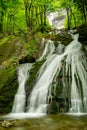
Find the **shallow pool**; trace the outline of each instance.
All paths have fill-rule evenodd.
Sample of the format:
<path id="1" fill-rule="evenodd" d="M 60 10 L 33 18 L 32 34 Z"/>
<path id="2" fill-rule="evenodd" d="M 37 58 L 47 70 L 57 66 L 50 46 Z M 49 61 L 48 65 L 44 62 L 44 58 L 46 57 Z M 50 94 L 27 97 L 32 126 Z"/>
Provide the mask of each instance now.
<path id="1" fill-rule="evenodd" d="M 26 119 L 26 117 L 22 119 L 12 119 L 14 120 L 10 119 L 9 122 L 15 123 L 14 124 L 14 125 L 7 128 L 3 127 L 2 126 L 0 122 L 0 130 L 87 130 L 87 115 L 82 115 L 78 116 L 74 115 L 60 114 L 56 115 L 47 115 L 36 117 L 32 117 L 28 118 L 28 116 Z M 6 119 L 3 120 L 7 120 L 8 121 L 7 117 Z"/>

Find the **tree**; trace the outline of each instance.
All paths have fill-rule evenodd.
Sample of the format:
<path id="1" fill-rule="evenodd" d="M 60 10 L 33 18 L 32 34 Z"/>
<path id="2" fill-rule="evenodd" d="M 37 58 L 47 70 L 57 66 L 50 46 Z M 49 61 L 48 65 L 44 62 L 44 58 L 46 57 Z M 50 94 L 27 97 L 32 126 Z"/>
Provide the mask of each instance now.
<path id="1" fill-rule="evenodd" d="M 40 27 L 38 26 L 42 27 L 40 26 L 46 26 L 47 22 L 47 18 L 46 20 L 47 16 L 47 14 L 52 7 L 53 7 L 53 2 L 56 0 L 51 1 L 53 0 L 23 0 L 24 2 L 25 10 L 25 14 L 27 27 L 29 32 L 32 33 L 33 28 L 38 27 L 36 26 Z"/>
<path id="2" fill-rule="evenodd" d="M 82 15 L 82 17 L 83 17 L 86 24 L 87 20 L 87 0 L 74 0 L 74 3 L 76 3 L 76 5 L 80 11 Z"/>
<path id="3" fill-rule="evenodd" d="M 6 0 L 1 0 L 0 3 L 0 32 L 6 32 L 10 31 L 14 32 L 14 27 L 15 29 L 14 25 L 15 27 L 15 16 L 18 12 L 18 8 L 20 3 L 19 1 L 21 0 L 8 0 L 10 1 Z"/>
<path id="4" fill-rule="evenodd" d="M 76 28 L 76 19 L 74 11 L 74 4 L 72 0 L 63 0 L 59 1 L 59 8 L 61 8 L 65 10 L 67 14 L 67 26 L 69 31 L 71 29 L 72 21 L 73 18 L 74 22 L 74 28 Z"/>

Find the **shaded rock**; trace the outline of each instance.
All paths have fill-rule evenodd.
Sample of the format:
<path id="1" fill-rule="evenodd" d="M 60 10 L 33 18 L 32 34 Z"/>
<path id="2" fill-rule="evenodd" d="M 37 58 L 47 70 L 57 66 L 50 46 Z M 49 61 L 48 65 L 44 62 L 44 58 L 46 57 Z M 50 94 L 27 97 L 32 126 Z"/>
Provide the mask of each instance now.
<path id="1" fill-rule="evenodd" d="M 47 113 L 50 114 L 63 113 L 68 112 L 69 111 L 69 107 L 70 103 L 68 98 L 66 99 L 53 97 L 49 103 L 47 110 Z"/>
<path id="2" fill-rule="evenodd" d="M 47 113 L 50 114 L 54 114 L 58 113 L 58 107 L 57 103 L 54 98 L 53 98 L 49 105 L 48 104 Z"/>
<path id="3" fill-rule="evenodd" d="M 78 39 L 82 44 L 87 45 L 87 24 L 84 24 L 80 25 L 77 29 L 77 33 L 79 33 L 79 39 Z"/>
<path id="4" fill-rule="evenodd" d="M 56 36 L 57 41 L 60 41 L 63 45 L 67 46 L 69 44 L 71 44 L 69 43 L 73 40 L 71 35 L 67 33 L 69 32 L 65 30 L 60 30 L 62 31 L 58 34 Z"/>
<path id="5" fill-rule="evenodd" d="M 23 57 L 23 58 L 19 60 L 19 64 L 26 63 L 34 63 L 35 62 L 35 58 L 31 56 L 27 56 Z"/>

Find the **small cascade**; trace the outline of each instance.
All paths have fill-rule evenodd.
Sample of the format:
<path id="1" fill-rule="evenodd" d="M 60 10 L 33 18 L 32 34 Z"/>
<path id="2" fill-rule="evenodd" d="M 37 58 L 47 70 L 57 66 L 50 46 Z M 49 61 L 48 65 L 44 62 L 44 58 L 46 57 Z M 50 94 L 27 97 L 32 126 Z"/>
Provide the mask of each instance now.
<path id="1" fill-rule="evenodd" d="M 41 75 L 40 79 L 39 79 L 34 87 L 34 88 L 30 96 L 30 101 L 29 112 L 35 112 L 46 113 L 47 100 L 48 92 L 49 87 L 52 82 L 53 79 L 57 70 L 57 67 L 59 67 L 60 69 L 61 65 L 60 63 L 63 57 L 64 56 L 59 56 L 58 58 L 56 55 L 50 64 L 48 64 L 48 66 L 45 70 L 43 74 Z"/>
<path id="2" fill-rule="evenodd" d="M 77 112 L 79 113 L 83 112 L 87 112 L 86 102 L 87 100 L 87 73 L 86 68 L 87 62 L 86 58 L 87 59 L 85 54 L 82 50 L 82 46 L 81 45 L 78 41 L 79 34 L 78 36 L 78 34 L 74 36 L 74 41 L 66 48 L 68 51 L 68 47 L 70 52 L 71 51 L 70 53 L 67 57 L 66 61 L 66 65 L 68 66 L 67 68 L 71 66 L 71 75 L 72 79 L 71 86 L 71 103 L 70 112 L 75 112 L 73 113 Z M 85 98 L 86 100 L 86 101 L 84 100 Z M 71 50 L 70 48 L 71 46 Z M 73 51 L 74 49 L 74 53 Z"/>
<path id="3" fill-rule="evenodd" d="M 26 98 L 25 89 L 25 83 L 27 79 L 28 77 L 29 79 L 29 71 L 31 70 L 32 66 L 32 64 L 28 63 L 20 65 L 20 67 L 18 69 L 18 78 L 19 86 L 16 94 L 15 97 L 12 110 L 12 113 L 21 113 L 25 111 L 25 102 Z"/>
<path id="4" fill-rule="evenodd" d="M 53 41 L 47 39 L 45 40 L 44 38 L 42 42 L 46 43 L 46 45 L 41 57 L 40 57 L 38 61 L 41 61 L 42 60 L 53 53 L 55 50 L 55 46 L 53 42 Z"/>

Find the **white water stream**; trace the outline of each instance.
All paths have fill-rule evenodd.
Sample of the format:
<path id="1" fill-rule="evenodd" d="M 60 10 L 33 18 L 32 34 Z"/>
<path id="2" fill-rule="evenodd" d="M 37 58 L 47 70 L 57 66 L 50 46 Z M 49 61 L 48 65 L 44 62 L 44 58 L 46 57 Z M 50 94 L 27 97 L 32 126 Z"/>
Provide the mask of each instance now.
<path id="1" fill-rule="evenodd" d="M 28 73 L 31 69 L 32 68 L 32 64 L 28 63 L 24 64 L 23 64 L 19 67 L 18 72 L 18 80 L 19 86 L 16 94 L 15 97 L 12 110 L 12 113 L 21 113 L 25 111 L 25 104 L 26 100 L 25 87 L 25 83 L 28 77 L 29 77 L 29 73 Z"/>
<path id="2" fill-rule="evenodd" d="M 43 52 L 41 56 L 38 60 L 39 61 L 43 60 L 44 59 L 50 55 L 53 54 L 54 50 L 55 52 L 55 46 L 53 42 L 53 41 L 46 39 L 42 39 L 42 42 L 43 44 L 46 43 L 46 45 Z"/>

